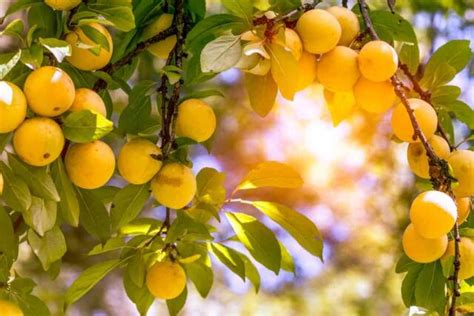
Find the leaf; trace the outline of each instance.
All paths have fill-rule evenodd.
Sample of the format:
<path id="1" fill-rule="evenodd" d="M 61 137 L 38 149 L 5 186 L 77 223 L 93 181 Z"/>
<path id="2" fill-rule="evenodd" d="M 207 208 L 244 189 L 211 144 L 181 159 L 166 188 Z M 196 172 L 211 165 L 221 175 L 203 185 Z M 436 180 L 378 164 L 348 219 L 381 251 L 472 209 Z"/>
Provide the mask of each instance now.
<path id="1" fill-rule="evenodd" d="M 190 99 L 203 99 L 208 97 L 215 96 L 224 97 L 224 95 L 221 91 L 213 89 L 210 89 L 208 90 L 194 91 L 188 94 L 182 98 L 182 102 L 183 101 Z"/>
<path id="2" fill-rule="evenodd" d="M 93 43 L 97 44 L 100 48 L 106 49 L 104 50 L 109 51 L 113 48 L 110 47 L 108 38 L 101 32 L 97 29 L 90 25 L 85 24 L 87 25 L 81 25 L 80 28 L 88 39 L 90 39 Z"/>
<path id="3" fill-rule="evenodd" d="M 4 186 L 2 196 L 5 202 L 17 212 L 25 212 L 31 205 L 31 194 L 26 183 L 20 178 L 15 176 L 10 168 L 2 161 L 0 161 L 0 167 L 1 173 L 4 179 Z"/>
<path id="4" fill-rule="evenodd" d="M 170 316 L 177 316 L 184 306 L 187 298 L 187 288 L 185 288 L 181 294 L 177 297 L 171 300 L 167 300 L 166 302 Z"/>
<path id="5" fill-rule="evenodd" d="M 440 306 L 444 306 L 445 290 L 445 284 L 446 280 L 443 274 L 441 265 L 439 261 L 437 261 L 432 263 L 423 265 L 423 267 L 418 276 L 416 283 L 415 293 L 416 305 L 422 307 L 424 307 L 430 310 L 438 310 Z"/>
<path id="6" fill-rule="evenodd" d="M 65 300 L 67 305 L 71 305 L 78 300 L 88 292 L 109 273 L 117 267 L 122 262 L 115 258 L 114 260 L 110 260 L 99 263 L 88 268 L 76 279 L 68 289 L 65 295 Z"/>
<path id="7" fill-rule="evenodd" d="M 298 89 L 298 71 L 299 67 L 297 62 L 293 54 L 289 51 L 285 50 L 284 47 L 277 44 L 272 44 L 267 47 L 269 53 L 271 57 L 271 73 L 283 97 L 288 100 L 293 100 L 294 96 Z"/>
<path id="8" fill-rule="evenodd" d="M 144 130 L 144 122 L 150 117 L 151 111 L 151 94 L 156 90 L 156 83 L 153 81 L 141 81 L 133 88 L 129 96 L 129 102 L 127 107 L 122 112 L 120 116 L 118 126 L 121 131 L 128 134 L 137 134 Z"/>
<path id="9" fill-rule="evenodd" d="M 323 244 L 322 237 L 318 229 L 314 223 L 302 214 L 299 213 L 283 205 L 276 203 L 261 201 L 253 201 L 251 202 L 245 202 L 254 206 L 283 228 L 306 250 L 313 255 L 322 259 L 322 254 Z"/>
<path id="10" fill-rule="evenodd" d="M 227 10 L 237 16 L 242 18 L 246 21 L 247 25 L 251 26 L 253 25 L 252 21 L 253 13 L 253 6 L 252 1 L 248 0 L 222 0 L 222 3 Z"/>
<path id="11" fill-rule="evenodd" d="M 9 153 L 8 156 L 8 160 L 11 167 L 15 174 L 17 174 L 21 179 L 25 181 L 33 194 L 39 197 L 57 202 L 61 200 L 55 184 L 51 176 L 47 171 L 47 167 L 36 167 L 30 166 L 17 159 L 17 157 Z"/>
<path id="12" fill-rule="evenodd" d="M 25 295 L 21 295 L 21 299 L 18 300 L 18 304 L 22 311 L 24 315 L 25 316 L 50 316 L 51 314 L 46 304 L 41 300 L 37 297 L 29 294 L 23 294 Z"/>
<path id="13" fill-rule="evenodd" d="M 101 254 L 113 251 L 127 247 L 126 246 L 123 237 L 114 237 L 110 239 L 104 244 L 101 244 L 101 243 L 95 246 L 88 254 L 90 256 Z"/>
<path id="14" fill-rule="evenodd" d="M 66 138 L 76 143 L 84 143 L 94 141 L 102 138 L 113 130 L 113 123 L 100 114 L 92 112 L 88 110 L 83 110 L 78 112 L 73 112 L 67 116 L 63 123 L 63 131 Z"/>
<path id="15" fill-rule="evenodd" d="M 31 228 L 28 232 L 28 241 L 33 251 L 39 259 L 42 265 L 44 270 L 49 270 L 51 264 L 63 257 L 67 250 L 66 243 L 64 236 L 58 226 L 56 226 L 49 231 L 45 233 L 43 237 L 38 236 Z"/>
<path id="16" fill-rule="evenodd" d="M 458 100 L 446 105 L 446 109 L 451 112 L 455 114 L 456 118 L 462 122 L 464 122 L 471 130 L 474 129 L 474 110 L 468 105 L 462 101 Z"/>
<path id="17" fill-rule="evenodd" d="M 277 85 L 274 80 L 272 75 L 269 71 L 265 76 L 254 75 L 246 72 L 244 76 L 246 89 L 249 96 L 250 105 L 255 112 L 262 117 L 265 117 L 272 109 L 274 105 L 277 95 L 278 89 Z"/>
<path id="18" fill-rule="evenodd" d="M 127 266 L 126 271 L 132 281 L 135 285 L 139 287 L 143 287 L 145 282 L 145 279 L 146 269 L 143 255 L 141 251 L 137 251 L 135 255 L 131 257 Z"/>
<path id="19" fill-rule="evenodd" d="M 244 190 L 265 187 L 290 188 L 297 188 L 303 186 L 303 181 L 299 174 L 290 166 L 276 161 L 268 161 L 259 164 L 246 175 L 242 180 L 235 190 Z"/>
<path id="20" fill-rule="evenodd" d="M 241 257 L 244 262 L 245 266 L 245 273 L 246 277 L 253 285 L 256 292 L 257 293 L 259 292 L 261 280 L 258 270 L 251 260 L 246 256 L 242 254 L 241 253 Z"/>
<path id="21" fill-rule="evenodd" d="M 85 228 L 87 232 L 94 236 L 98 238 L 103 242 L 107 240 L 110 235 L 110 220 L 109 215 L 105 207 L 100 200 L 99 200 L 90 192 L 86 190 L 77 189 L 77 196 L 79 201 L 80 209 L 80 219 L 81 225 Z"/>
<path id="22" fill-rule="evenodd" d="M 138 287 L 131 279 L 130 274 L 126 273 L 123 278 L 124 286 L 126 292 L 131 301 L 136 305 L 137 309 L 141 315 L 146 315 L 148 310 L 155 300 L 155 299 L 148 290 L 146 286 Z"/>
<path id="23" fill-rule="evenodd" d="M 16 12 L 27 8 L 34 4 L 41 3 L 45 0 L 18 0 L 14 2 L 12 2 L 12 3 L 8 8 L 4 17 L 5 17 Z"/>
<path id="24" fill-rule="evenodd" d="M 461 71 L 468 63 L 472 57 L 472 53 L 470 47 L 470 42 L 467 40 L 452 40 L 442 46 L 435 51 L 426 65 L 423 77 L 420 83 L 424 88 L 432 89 L 451 81 L 457 73 Z"/>
<path id="25" fill-rule="evenodd" d="M 441 105 L 445 103 L 449 103 L 455 101 L 461 94 L 461 90 L 460 88 L 456 86 L 447 85 L 445 86 L 441 86 L 434 89 L 431 93 L 431 100 L 434 106 L 438 104 Z"/>
<path id="26" fill-rule="evenodd" d="M 4 282 L 8 279 L 9 273 L 10 268 L 13 263 L 17 257 L 18 253 L 18 240 L 14 232 L 13 225 L 9 215 L 0 203 L 0 229 L 2 236 L 0 239 L 0 281 Z M 5 263 L 5 266 L 2 264 Z"/>
<path id="27" fill-rule="evenodd" d="M 456 310 L 461 313 L 465 314 L 472 313 L 474 312 L 474 293 L 470 292 L 466 293 L 462 293 L 460 297 L 458 299 L 456 303 Z"/>
<path id="28" fill-rule="evenodd" d="M 47 38 L 60 38 L 62 32 L 61 17 L 62 11 L 55 11 L 50 7 L 44 3 L 36 4 L 28 10 L 28 25 L 32 26 L 36 25 L 36 29 L 33 34 L 30 34 L 30 36 Z"/>
<path id="29" fill-rule="evenodd" d="M 218 73 L 229 69 L 235 65 L 240 59 L 242 52 L 242 48 L 240 42 L 240 36 L 230 35 L 223 35 L 208 43 L 204 48 L 201 53 L 200 59 L 202 71 L 205 72 L 213 72 Z"/>
<path id="30" fill-rule="evenodd" d="M 115 195 L 112 203 L 111 216 L 112 230 L 114 231 L 127 224 L 131 221 L 136 218 L 139 213 L 140 213 L 149 197 L 149 187 L 148 183 L 143 185 L 129 185 L 122 189 Z"/>
<path id="31" fill-rule="evenodd" d="M 77 227 L 79 224 L 80 209 L 78 200 L 73 186 L 66 173 L 64 165 L 62 159 L 57 159 L 52 165 L 52 172 L 56 186 L 58 189 L 60 199 L 58 207 L 63 219 L 72 226 Z"/>
<path id="32" fill-rule="evenodd" d="M 277 274 L 279 273 L 281 266 L 281 248 L 273 232 L 254 217 L 241 213 L 225 213 L 233 229 L 240 241 L 255 259 L 270 270 Z"/>
<path id="33" fill-rule="evenodd" d="M 408 272 L 405 277 L 402 283 L 401 291 L 403 301 L 406 307 L 408 307 L 416 305 L 415 292 L 416 284 L 419 274 L 423 267 L 422 265 L 414 265 L 408 269 Z"/>
<path id="34" fill-rule="evenodd" d="M 125 32 L 130 31 L 135 28 L 135 17 L 132 10 L 131 2 L 123 0 L 99 0 L 94 3 L 87 4 L 89 9 L 98 13 L 103 16 L 107 20 L 113 23 L 114 27 L 119 30 Z"/>
<path id="35" fill-rule="evenodd" d="M 245 282 L 245 263 L 241 258 L 240 253 L 231 248 L 219 243 L 210 243 L 210 249 L 215 256 L 220 261 L 225 265 L 233 272 L 237 275 Z"/>
<path id="36" fill-rule="evenodd" d="M 179 239 L 184 240 L 212 240 L 212 237 L 209 232 L 208 228 L 204 224 L 199 222 L 182 212 L 179 212 L 177 217 L 169 229 L 165 241 L 167 243 L 172 243 Z"/>
<path id="37" fill-rule="evenodd" d="M 23 49 L 22 50 L 20 59 L 22 63 L 32 70 L 38 69 L 42 65 L 44 52 L 42 47 L 39 45 L 34 44 L 30 47 Z"/>
<path id="38" fill-rule="evenodd" d="M 396 265 L 395 272 L 398 273 L 408 272 L 410 268 L 419 264 L 413 261 L 405 254 L 403 254 L 400 258 Z"/>
<path id="39" fill-rule="evenodd" d="M 70 56 L 71 56 L 72 51 L 71 47 L 68 42 L 54 38 L 40 38 L 39 41 L 42 45 L 52 53 L 59 63 L 63 61 L 65 57 Z"/>
<path id="40" fill-rule="evenodd" d="M 0 36 L 13 36 L 19 38 L 20 40 L 24 40 L 22 34 L 24 29 L 24 25 L 22 20 L 20 19 L 14 19 L 1 31 L 0 32 Z"/>
<path id="41" fill-rule="evenodd" d="M 216 170 L 212 168 L 202 168 L 196 177 L 197 185 L 197 193 L 196 195 L 199 201 L 220 208 L 225 201 L 226 197 L 226 190 L 224 186 L 225 178 L 225 174 Z"/>
<path id="42" fill-rule="evenodd" d="M 3 152 L 7 144 L 10 143 L 13 134 L 11 133 L 3 133 L 5 134 L 0 134 L 0 152 Z"/>
<path id="43" fill-rule="evenodd" d="M 281 257 L 282 259 L 281 268 L 284 270 L 292 273 L 295 274 L 295 268 L 293 258 L 287 248 L 280 242 L 279 241 L 281 252 Z"/>
<path id="44" fill-rule="evenodd" d="M 56 222 L 57 210 L 57 203 L 53 201 L 49 201 L 38 197 L 32 196 L 32 202 L 31 206 L 28 210 L 23 213 L 23 217 L 26 223 L 37 232 L 40 236 L 44 236 L 47 231 L 51 230 L 54 226 Z"/>
<path id="45" fill-rule="evenodd" d="M 208 265 L 200 261 L 196 261 L 189 264 L 184 265 L 186 272 L 187 277 L 189 277 L 195 286 L 201 297 L 206 298 L 208 295 L 212 287 L 214 279 L 214 275 L 209 261 Z"/>
<path id="46" fill-rule="evenodd" d="M 0 80 L 4 79 L 11 70 L 13 69 L 20 59 L 21 55 L 21 50 L 18 50 L 18 52 L 14 53 L 1 54 L 0 57 Z"/>

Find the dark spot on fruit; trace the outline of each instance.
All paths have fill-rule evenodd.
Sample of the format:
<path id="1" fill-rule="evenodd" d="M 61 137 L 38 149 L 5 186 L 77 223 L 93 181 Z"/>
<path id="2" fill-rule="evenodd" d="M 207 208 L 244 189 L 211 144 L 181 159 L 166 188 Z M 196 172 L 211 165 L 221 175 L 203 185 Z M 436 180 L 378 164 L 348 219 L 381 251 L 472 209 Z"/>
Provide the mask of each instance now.
<path id="1" fill-rule="evenodd" d="M 61 109 L 58 107 L 54 107 L 53 109 L 54 111 L 58 111 Z"/>
<path id="2" fill-rule="evenodd" d="M 46 159 L 48 159 L 50 156 L 50 154 L 48 153 L 46 153 L 42 156 Z"/>

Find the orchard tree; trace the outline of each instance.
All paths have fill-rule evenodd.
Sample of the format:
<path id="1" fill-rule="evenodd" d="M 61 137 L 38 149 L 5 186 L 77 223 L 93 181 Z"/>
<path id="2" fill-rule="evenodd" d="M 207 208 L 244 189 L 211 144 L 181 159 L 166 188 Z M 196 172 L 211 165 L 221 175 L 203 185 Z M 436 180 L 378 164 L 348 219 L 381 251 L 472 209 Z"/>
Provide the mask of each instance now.
<path id="1" fill-rule="evenodd" d="M 188 148 L 200 145 L 210 149 L 218 120 L 206 98 L 222 93 L 214 90 L 202 90 L 200 84 L 233 67 L 241 69 L 252 108 L 262 117 L 271 111 L 278 93 L 289 100 L 316 81 L 324 87 L 324 95 L 335 124 L 351 116 L 357 108 L 378 115 L 391 111 L 394 140 L 409 143 L 407 154 L 411 170 L 432 186 L 415 198 L 409 211 L 410 224 L 401 238 L 404 254 L 396 266 L 397 273 L 406 273 L 401 291 L 404 304 L 447 315 L 474 311 L 474 217 L 470 216 L 471 198 L 474 194 L 474 152 L 463 147 L 472 139 L 472 133 L 456 145 L 452 126 L 459 121 L 474 130 L 474 111 L 459 99 L 461 88 L 448 84 L 472 59 L 468 40 L 450 41 L 437 50 L 426 64 L 421 64 L 417 38 L 410 23 L 394 11 L 394 1 L 389 1 L 386 10 L 370 10 L 364 0 L 359 0 L 351 10 L 343 0 L 340 6 L 329 7 L 320 1 L 278 0 L 222 0 L 228 13 L 207 15 L 205 0 L 14 0 L 1 20 L 4 25 L 1 35 L 18 38 L 19 48 L 0 57 L 0 149 L 4 154 L 0 164 L 0 315 L 49 315 L 48 306 L 32 293 L 36 283 L 15 271 L 19 245 L 28 243 L 45 272 L 54 278 L 59 274 L 70 227 L 81 227 L 98 242 L 88 255 L 108 258 L 84 270 L 64 294 L 64 310 L 80 299 L 109 273 L 120 269 L 126 294 L 144 316 L 155 299 L 166 300 L 170 315 L 177 315 L 186 302 L 188 284 L 192 284 L 204 299 L 213 285 L 212 256 L 244 281 L 249 280 L 258 292 L 261 280 L 255 262 L 275 273 L 294 270 L 291 256 L 272 230 L 255 217 L 236 210 L 252 207 L 287 231 L 309 253 L 322 259 L 322 237 L 314 223 L 297 211 L 272 201 L 243 200 L 239 192 L 266 187 L 293 189 L 302 186 L 302 179 L 291 166 L 275 161 L 261 162 L 229 193 L 224 187 L 225 173 L 206 167 L 194 176 Z M 159 74 L 138 82 L 132 78 L 142 58 L 151 54 L 159 68 Z M 129 96 L 125 109 L 117 112 L 111 91 L 119 89 Z M 150 203 L 164 214 L 159 220 L 140 213 Z M 4 23 L 10 14 L 25 11 L 28 23 L 18 18 Z M 222 235 L 220 221 L 227 221 L 234 231 Z M 236 251 L 235 243 L 240 243 L 248 252 Z M 110 146 L 120 144 L 116 155 Z M 120 188 L 110 183 L 128 183 Z"/>

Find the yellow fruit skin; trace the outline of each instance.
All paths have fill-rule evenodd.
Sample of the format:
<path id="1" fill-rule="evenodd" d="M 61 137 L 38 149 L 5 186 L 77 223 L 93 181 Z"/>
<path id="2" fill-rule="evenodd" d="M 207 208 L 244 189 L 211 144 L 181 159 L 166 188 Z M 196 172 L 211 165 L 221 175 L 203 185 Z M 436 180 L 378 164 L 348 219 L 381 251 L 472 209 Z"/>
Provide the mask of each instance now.
<path id="1" fill-rule="evenodd" d="M 296 26 L 296 30 L 302 40 L 304 49 L 309 52 L 315 54 L 323 54 L 335 48 L 341 37 L 341 26 L 336 18 L 328 12 L 320 9 L 314 9 L 303 14 L 298 21 Z"/>
<path id="2" fill-rule="evenodd" d="M 346 92 L 332 92 L 328 90 L 324 89 L 324 95 L 326 103 L 331 115 L 334 126 L 337 126 L 340 122 L 349 117 L 353 114 L 356 108 L 355 98 L 352 91 Z"/>
<path id="3" fill-rule="evenodd" d="M 371 113 L 380 114 L 385 112 L 392 107 L 396 99 L 396 95 L 394 91 L 393 87 L 389 81 L 378 82 L 374 82 L 367 79 L 361 76 L 354 87 L 354 94 L 357 105 L 366 111 Z"/>
<path id="4" fill-rule="evenodd" d="M 55 10 L 62 10 L 60 11 L 66 10 L 70 10 L 75 7 L 79 5 L 81 2 L 81 0 L 46 0 L 43 2 Z"/>
<path id="5" fill-rule="evenodd" d="M 11 302 L 3 300 L 0 300 L 0 315 L 3 316 L 23 316 L 24 314 L 20 308 L 18 306 Z"/>
<path id="6" fill-rule="evenodd" d="M 178 163 L 171 163 L 163 166 L 156 176 L 153 179 L 151 183 L 152 194 L 157 201 L 164 206 L 174 209 L 181 209 L 191 202 L 196 192 L 196 180 L 190 168 Z"/>
<path id="7" fill-rule="evenodd" d="M 4 186 L 4 180 L 2 175 L 0 172 L 0 196 L 2 195 Z"/>
<path id="8" fill-rule="evenodd" d="M 384 41 L 372 41 L 364 45 L 359 54 L 359 67 L 362 75 L 366 78 L 372 81 L 378 82 L 387 80 L 394 75 L 398 67 L 398 57 L 394 48 Z"/>
<path id="9" fill-rule="evenodd" d="M 323 55 L 318 64 L 317 75 L 319 82 L 327 89 L 334 92 L 350 91 L 361 75 L 358 68 L 358 54 L 353 50 L 344 46 L 338 46 L 326 54 Z"/>
<path id="10" fill-rule="evenodd" d="M 75 144 L 68 149 L 65 159 L 65 167 L 71 181 L 77 186 L 84 189 L 95 189 L 104 185 L 110 180 L 113 175 L 115 167 L 115 158 L 112 149 L 105 143 L 101 141 L 96 141 L 88 143 L 80 144 Z"/>
<path id="11" fill-rule="evenodd" d="M 24 91 L 28 104 L 33 112 L 42 116 L 55 117 L 67 111 L 71 106 L 74 100 L 75 94 L 75 89 L 74 84 L 69 75 L 60 68 L 49 66 L 44 66 L 32 72 L 27 78 L 24 85 Z"/>
<path id="12" fill-rule="evenodd" d="M 461 237 L 461 241 L 459 244 L 460 260 L 461 264 L 458 276 L 460 280 L 465 280 L 474 277 L 474 242 L 472 239 L 465 237 Z M 454 256 L 454 241 L 451 240 L 448 245 L 448 247 L 444 256 L 445 257 L 449 257 Z"/>
<path id="13" fill-rule="evenodd" d="M 25 120 L 15 132 L 13 138 L 13 144 L 15 151 L 22 160 L 28 164 L 34 166 L 45 166 L 51 163 L 57 159 L 61 153 L 65 142 L 63 133 L 60 127 L 56 122 L 48 118 L 37 117 Z"/>
<path id="14" fill-rule="evenodd" d="M 169 300 L 177 297 L 184 291 L 186 284 L 186 275 L 184 269 L 179 264 L 168 261 L 156 263 L 147 271 L 146 281 L 147 287 L 151 294 L 156 298 Z"/>
<path id="15" fill-rule="evenodd" d="M 348 9 L 343 7 L 334 6 L 327 9 L 328 12 L 334 16 L 335 16 L 341 26 L 341 37 L 337 45 L 349 46 L 359 33 L 360 31 L 360 26 L 359 21 L 356 15 L 352 11 Z"/>
<path id="16" fill-rule="evenodd" d="M 474 196 L 474 151 L 468 150 L 459 150 L 452 153 L 448 159 L 448 162 L 453 169 L 454 177 L 458 180 L 458 184 L 454 187 L 453 191 L 457 197 L 465 197 Z"/>
<path id="17" fill-rule="evenodd" d="M 438 238 L 450 232 L 454 225 L 457 219 L 457 207 L 453 199 L 445 193 L 438 191 L 432 190 L 421 193 L 417 196 L 413 202 L 410 209 L 410 218 L 414 228 L 419 235 L 425 238 L 433 239 Z"/>
<path id="18" fill-rule="evenodd" d="M 81 88 L 76 90 L 74 102 L 73 103 L 69 110 L 75 112 L 85 110 L 89 110 L 100 114 L 106 118 L 107 113 L 105 104 L 101 97 L 94 91 L 90 89 L 85 88 Z"/>
<path id="19" fill-rule="evenodd" d="M 297 90 L 300 91 L 305 89 L 312 84 L 315 80 L 317 76 L 317 61 L 316 56 L 303 50 L 301 57 L 298 61 L 299 76 L 298 77 L 298 86 Z"/>
<path id="20" fill-rule="evenodd" d="M 427 263 L 435 261 L 442 257 L 446 250 L 448 245 L 448 239 L 446 235 L 435 239 L 428 239 L 421 236 L 416 232 L 412 223 L 406 229 L 403 235 L 402 243 L 405 254 L 411 259 L 416 262 L 421 263 Z"/>
<path id="21" fill-rule="evenodd" d="M 465 197 L 463 198 L 456 198 L 456 203 L 458 211 L 458 218 L 457 220 L 458 224 L 462 224 L 468 217 L 470 213 L 471 203 L 470 199 L 469 197 Z"/>
<path id="22" fill-rule="evenodd" d="M 157 145 L 146 139 L 137 138 L 130 141 L 122 147 L 121 151 L 118 158 L 118 169 L 122 177 L 130 183 L 137 185 L 147 183 L 155 176 L 162 166 L 162 161 L 152 158 L 152 155 L 159 156 L 162 154 L 161 150 Z"/>
<path id="23" fill-rule="evenodd" d="M 297 61 L 301 58 L 303 51 L 303 46 L 301 40 L 298 35 L 295 31 L 289 28 L 285 28 L 285 35 L 286 47 L 288 47 L 293 54 L 293 55 Z"/>
<path id="24" fill-rule="evenodd" d="M 17 128 L 23 121 L 25 119 L 27 110 L 27 104 L 25 96 L 19 87 L 18 87 L 12 83 L 4 81 L 0 81 L 0 134 L 10 132 Z"/>
<path id="25" fill-rule="evenodd" d="M 145 28 L 143 35 L 145 40 L 150 38 L 162 32 L 171 27 L 173 20 L 173 14 L 162 14 L 158 19 Z M 153 44 L 147 50 L 156 57 L 163 59 L 167 59 L 170 53 L 176 44 L 177 40 L 176 35 L 172 35 L 161 41 Z"/>
<path id="26" fill-rule="evenodd" d="M 97 46 L 98 44 L 88 37 L 86 35 L 78 26 L 73 32 L 68 33 L 65 40 L 72 46 L 72 55 L 66 58 L 73 66 L 81 70 L 88 71 L 97 70 L 107 65 L 112 57 L 113 49 L 113 43 L 111 35 L 105 27 L 97 23 L 90 23 L 89 26 L 92 27 L 101 33 L 106 37 L 109 44 L 109 50 L 107 50 L 103 47 L 101 47 L 98 55 L 96 55 L 87 48 L 82 48 L 77 46 L 78 42 L 92 46 Z"/>
<path id="27" fill-rule="evenodd" d="M 176 133 L 180 136 L 184 136 L 199 142 L 205 141 L 211 137 L 216 128 L 216 118 L 213 109 L 206 103 L 198 99 L 189 99 L 180 104 L 178 108 L 178 115 L 176 121 Z"/>
<path id="28" fill-rule="evenodd" d="M 410 168 L 414 174 L 422 178 L 426 179 L 430 179 L 429 170 L 429 166 L 428 159 L 427 155 L 423 145 L 419 142 L 417 143 L 411 143 L 408 147 L 407 154 L 407 158 Z M 428 141 L 436 155 L 440 158 L 447 160 L 447 159 L 450 154 L 450 148 L 448 143 L 441 137 L 437 135 L 433 135 Z"/>
<path id="29" fill-rule="evenodd" d="M 429 104 L 422 100 L 413 98 L 408 100 L 409 104 L 422 131 L 426 138 L 429 139 L 433 136 L 437 128 L 438 120 L 436 112 Z M 420 142 L 419 138 L 413 139 L 414 131 L 409 115 L 403 103 L 399 103 L 395 108 L 392 115 L 392 128 L 395 135 L 401 140 L 407 142 Z"/>

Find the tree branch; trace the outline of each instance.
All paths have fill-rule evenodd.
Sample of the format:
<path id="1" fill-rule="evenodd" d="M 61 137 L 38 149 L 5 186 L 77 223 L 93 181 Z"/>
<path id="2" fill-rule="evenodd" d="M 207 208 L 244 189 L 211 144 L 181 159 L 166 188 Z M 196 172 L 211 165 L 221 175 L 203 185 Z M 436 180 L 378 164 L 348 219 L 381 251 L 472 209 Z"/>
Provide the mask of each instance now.
<path id="1" fill-rule="evenodd" d="M 415 134 L 413 135 L 414 139 L 418 138 L 425 149 L 428 158 L 430 169 L 429 168 L 430 179 L 434 189 L 447 193 L 454 198 L 451 186 L 452 177 L 450 176 L 448 163 L 436 155 L 428 142 L 419 125 L 403 88 L 403 85 L 396 74 L 391 78 L 391 82 L 394 87 L 395 92 L 405 107 L 409 115 Z M 459 295 L 458 286 L 459 288 L 458 277 L 461 264 L 460 261 L 459 242 L 461 241 L 459 233 L 459 225 L 456 223 L 453 229 L 454 237 L 454 272 L 451 278 L 453 286 L 453 293 L 449 310 L 449 316 L 455 316 L 456 312 L 456 300 Z M 379 40 L 379 37 L 373 26 L 365 0 L 358 0 L 359 7 L 367 30 L 373 40 Z M 405 73 L 412 83 L 415 91 L 419 94 L 422 99 L 431 104 L 427 100 L 431 101 L 431 96 L 428 92 L 424 91 L 409 71 L 407 67 L 402 67 L 398 66 Z"/>

